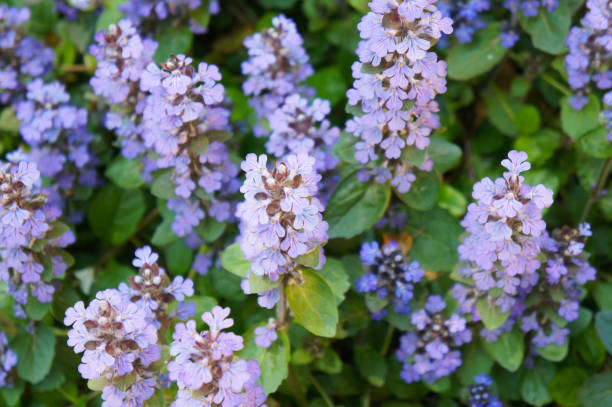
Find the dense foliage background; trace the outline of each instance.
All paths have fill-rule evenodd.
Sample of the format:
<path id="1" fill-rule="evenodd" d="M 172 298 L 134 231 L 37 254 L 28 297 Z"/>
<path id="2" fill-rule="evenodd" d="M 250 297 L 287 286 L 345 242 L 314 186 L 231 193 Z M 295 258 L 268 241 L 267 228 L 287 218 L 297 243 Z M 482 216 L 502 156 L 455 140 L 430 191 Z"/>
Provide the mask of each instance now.
<path id="1" fill-rule="evenodd" d="M 306 278 L 307 284 L 290 286 L 291 322 L 279 328 L 279 337 L 268 350 L 253 344 L 254 328 L 275 317 L 276 311 L 258 307 L 257 296 L 244 294 L 240 284 L 248 265 L 235 240 L 240 231 L 236 222 L 219 222 L 208 217 L 196 227 L 202 240 L 195 248 L 171 231 L 172 216 L 166 205 L 168 186 L 158 177 L 143 179 L 141 158 L 130 160 L 121 155 L 116 135 L 102 124 L 108 105 L 93 91 L 89 81 L 96 68 L 96 59 L 88 52 L 96 33 L 121 19 L 120 0 L 105 0 L 81 10 L 50 0 L 8 1 L 31 11 L 26 33 L 54 49 L 53 68 L 44 81 L 58 80 L 66 86 L 72 104 L 86 109 L 99 181 L 93 186 L 76 188 L 67 193 L 65 215 L 83 212 L 82 220 L 66 219 L 77 240 L 66 249 L 75 260 L 55 285 L 56 291 L 51 303 L 28 302 L 25 319 L 14 317 L 12 296 L 0 293 L 0 327 L 19 360 L 0 391 L 1 406 L 100 406 L 100 388 L 89 386 L 77 369 L 81 358 L 67 344 L 66 309 L 82 299 L 87 305 L 100 290 L 117 287 L 138 271 L 131 264 L 135 249 L 151 244 L 168 274 L 194 280 L 197 328 L 205 328 L 198 317 L 217 304 L 231 307 L 235 324 L 230 330 L 246 338 L 242 358 L 259 360 L 268 406 L 380 406 L 389 407 L 469 405 L 469 387 L 479 373 L 487 373 L 493 380 L 492 390 L 505 405 L 612 406 L 612 277 L 612 194 L 607 177 L 612 166 L 612 143 L 608 142 L 602 92 L 592 89 L 586 106 L 577 112 L 569 103 L 572 92 L 564 63 L 569 26 L 579 25 L 586 8 L 582 0 L 562 0 L 554 12 L 542 10 L 537 17 L 512 16 L 495 0 L 481 16 L 488 25 L 462 44 L 452 34 L 442 39 L 433 50 L 448 64 L 447 92 L 438 96 L 441 126 L 430 136 L 429 158 L 433 160 L 433 172 L 416 170 L 417 179 L 408 193 L 400 193 L 388 183 L 361 182 L 355 173 L 360 164 L 354 158 L 354 137 L 343 129 L 355 113 L 346 96 L 354 81 L 351 69 L 360 37 L 357 25 L 370 9 L 366 0 L 221 0 L 219 13 L 211 16 L 207 2 L 189 14 L 208 31 L 197 35 L 186 19 L 170 18 L 142 27 L 141 34 L 159 42 L 154 61 L 163 62 L 172 54 L 184 54 L 219 67 L 231 117 L 231 135 L 223 135 L 233 162 L 240 163 L 248 153 L 266 154 L 265 138 L 254 137 L 253 128 L 260 122 L 242 88 L 241 63 L 248 58 L 244 38 L 271 26 L 273 17 L 281 13 L 295 21 L 315 72 L 304 82 L 332 105 L 328 120 L 343 131 L 332 153 L 341 161 L 334 173 L 325 173 L 322 182 L 333 192 L 322 215 L 329 225 L 325 267 L 319 272 L 306 267 L 304 273 L 321 273 L 324 277 Z M 473 185 L 484 177 L 499 178 L 504 170 L 499 164 L 511 150 L 526 151 L 531 165 L 524 182 L 531 185 L 543 184 L 554 191 L 554 203 L 543 213 L 548 230 L 590 222 L 593 231 L 584 248 L 598 277 L 585 288 L 577 320 L 567 325 L 570 332 L 567 344 L 539 354 L 533 352 L 532 337 L 516 328 L 496 342 L 487 342 L 477 334 L 483 322 L 467 321 L 475 339 L 460 348 L 463 364 L 452 374 L 434 382 L 405 383 L 400 377 L 401 364 L 395 354 L 403 331 L 413 331 L 409 318 L 392 312 L 384 318 L 371 318 L 378 306 L 355 288 L 365 269 L 358 255 L 363 241 L 398 242 L 406 256 L 419 262 L 426 275 L 415 287 L 415 310 L 421 308 L 427 294 L 440 294 L 451 304 L 453 283 L 460 281 L 458 247 L 466 233 L 460 223 L 472 198 Z M 20 122 L 11 103 L 0 104 L 0 149 L 3 156 L 25 145 L 20 135 Z M 500 34 L 509 21 L 521 35 L 515 47 L 503 47 Z M 145 406 L 171 405 L 175 392 L 172 387 L 161 390 Z M 199 274 L 192 266 L 197 254 L 206 254 L 213 261 L 207 273 Z M 417 152 L 402 158 L 420 166 L 425 158 Z M 497 327 L 503 314 L 480 318 Z M 378 220 L 399 217 L 406 222 L 381 224 Z M 238 203 L 245 198 L 237 191 L 232 198 Z M 612 66 L 609 60 L 601 65 L 604 72 Z M 301 260 L 307 267 L 314 259 Z"/>

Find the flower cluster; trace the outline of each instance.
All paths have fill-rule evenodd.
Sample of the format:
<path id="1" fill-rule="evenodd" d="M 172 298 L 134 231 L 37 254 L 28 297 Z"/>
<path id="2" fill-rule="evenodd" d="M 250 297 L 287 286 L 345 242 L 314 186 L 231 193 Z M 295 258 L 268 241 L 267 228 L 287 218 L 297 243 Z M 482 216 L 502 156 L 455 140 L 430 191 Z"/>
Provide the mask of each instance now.
<path id="1" fill-rule="evenodd" d="M 36 79 L 27 85 L 26 99 L 16 104 L 16 117 L 21 120 L 20 132 L 23 139 L 30 147 L 29 152 L 19 151 L 15 152 L 12 160 L 28 160 L 36 163 L 42 175 L 53 180 L 55 186 L 62 195 L 69 195 L 73 189 L 79 186 L 92 187 L 97 181 L 97 176 L 95 168 L 96 159 L 91 150 L 91 144 L 93 137 L 87 130 L 87 111 L 83 108 L 78 108 L 69 104 L 69 96 L 65 89 L 64 85 L 58 82 L 45 83 L 40 79 Z M 75 221 L 81 215 L 75 214 Z"/>
<path id="2" fill-rule="evenodd" d="M 435 53 L 429 51 L 442 35 L 452 33 L 452 20 L 443 16 L 431 0 L 417 1 L 396 1 L 376 0 L 369 3 L 371 10 L 358 25 L 363 40 L 359 44 L 357 51 L 360 61 L 353 64 L 352 70 L 355 81 L 352 88 L 347 93 L 349 104 L 360 109 L 364 113 L 348 121 L 346 127 L 357 138 L 355 158 L 363 164 L 373 163 L 384 155 L 384 163 L 371 171 L 361 170 L 360 180 L 366 180 L 373 176 L 376 182 L 383 183 L 389 181 L 402 193 L 407 192 L 416 178 L 413 172 L 413 164 L 402 158 L 402 153 L 411 147 L 423 151 L 429 144 L 429 134 L 439 126 L 438 105 L 434 99 L 436 95 L 446 91 L 446 65 L 444 61 L 439 61 Z M 433 163 L 426 159 L 419 167 L 424 170 L 431 170 Z"/>
<path id="3" fill-rule="evenodd" d="M 97 293 L 96 298 L 86 307 L 81 300 L 72 307 L 67 309 L 64 324 L 73 328 L 68 332 L 68 345 L 74 348 L 75 353 L 84 353 L 78 369 L 83 378 L 104 380 L 106 385 L 102 396 L 105 401 L 105 406 L 122 405 L 116 403 L 124 399 L 131 401 L 133 406 L 139 406 L 153 394 L 156 383 L 155 379 L 141 376 L 140 372 L 161 357 L 161 346 L 157 345 L 157 328 L 147 320 L 147 310 L 132 302 L 118 291 L 114 289 L 108 289 Z M 135 380 L 130 392 L 124 392 L 117 388 L 116 384 L 127 375 Z"/>
<path id="4" fill-rule="evenodd" d="M 176 197 L 168 201 L 168 208 L 177 213 L 171 229 L 180 237 L 190 233 L 206 215 L 205 210 L 217 220 L 221 222 L 231 218 L 233 211 L 231 203 L 222 199 L 221 192 L 227 195 L 237 191 L 239 186 L 237 165 L 230 161 L 226 145 L 216 138 L 227 136 L 229 113 L 227 109 L 219 105 L 224 99 L 224 87 L 217 82 L 222 78 L 216 66 L 200 63 L 197 70 L 191 65 L 192 59 L 183 55 L 172 56 L 160 67 L 153 63 L 149 64 L 141 79 L 141 89 L 149 92 L 146 98 L 144 112 L 144 145 L 153 151 L 157 168 L 171 168 L 171 177 Z"/>
<path id="5" fill-rule="evenodd" d="M 502 403 L 498 399 L 495 395 L 491 394 L 490 388 L 493 383 L 492 379 L 485 374 L 479 374 L 474 378 L 475 384 L 469 387 L 469 407 L 503 407 Z"/>
<path id="6" fill-rule="evenodd" d="M 532 344 L 536 347 L 544 347 L 553 343 L 559 346 L 565 344 L 569 331 L 565 326 L 579 317 L 578 313 L 582 291 L 581 286 L 595 279 L 596 271 L 588 262 L 583 251 L 586 239 L 591 233 L 589 224 L 583 224 L 577 229 L 566 227 L 554 231 L 552 235 L 544 234 L 541 238 L 541 247 L 548 260 L 542 267 L 537 282 L 526 290 L 525 301 L 525 307 L 520 323 L 521 331 L 533 334 Z"/>
<path id="7" fill-rule="evenodd" d="M 51 301 L 55 288 L 50 282 L 55 277 L 61 276 L 68 267 L 69 255 L 61 249 L 73 243 L 76 237 L 67 226 L 57 221 L 62 212 L 58 207 L 48 202 L 48 198 L 41 186 L 40 173 L 34 163 L 22 162 L 17 164 L 9 163 L 0 163 L 0 194 L 2 205 L 0 212 L 0 236 L 2 237 L 0 247 L 0 280 L 8 283 L 8 293 L 15 298 L 15 316 L 25 318 L 24 308 L 30 293 L 43 303 Z"/>
<path id="8" fill-rule="evenodd" d="M 6 336 L 4 332 L 0 331 L 0 388 L 7 387 L 12 385 L 9 375 L 12 369 L 16 366 L 18 359 L 17 355 L 8 347 L 8 342 Z"/>
<path id="9" fill-rule="evenodd" d="M 200 333 L 196 331 L 195 321 L 191 320 L 186 323 L 177 323 L 169 353 L 175 357 L 168 365 L 169 379 L 176 382 L 179 388 L 177 399 L 171 407 L 186 407 L 198 405 L 209 406 L 238 407 L 238 406 L 253 407 L 263 406 L 266 398 L 262 387 L 255 384 L 261 373 L 257 361 L 249 361 L 236 357 L 233 353 L 243 348 L 243 339 L 239 336 L 222 330 L 233 326 L 233 319 L 228 318 L 231 309 L 215 306 L 211 312 L 207 312 L 202 315 L 202 320 L 208 325 L 209 329 Z"/>
<path id="10" fill-rule="evenodd" d="M 394 311 L 400 314 L 407 314 L 410 310 L 409 304 L 413 296 L 414 284 L 423 279 L 424 273 L 418 262 L 414 261 L 407 263 L 400 246 L 396 241 L 390 241 L 381 248 L 376 241 L 363 243 L 360 253 L 361 261 L 369 267 L 369 271 L 360 277 L 356 284 L 357 292 L 372 293 L 382 299 L 390 299 L 393 304 Z M 379 310 L 384 313 L 384 309 Z"/>
<path id="11" fill-rule="evenodd" d="M 612 25 L 612 10 L 607 0 L 588 0 L 586 4 L 588 11 L 581 21 L 581 26 L 572 28 L 567 40 L 567 45 L 570 51 L 565 58 L 565 64 L 568 74 L 568 80 L 575 94 L 570 100 L 570 104 L 577 110 L 582 109 L 588 101 L 587 95 L 589 83 L 593 81 L 596 87 L 606 92 L 604 96 L 604 102 L 607 107 L 604 116 L 608 123 L 609 132 L 608 137 L 612 142 L 612 71 L 610 67 L 612 60 L 612 33 L 609 29 Z"/>
<path id="12" fill-rule="evenodd" d="M 125 13 L 126 17 L 136 24 L 148 30 L 155 30 L 157 22 L 169 19 L 173 20 L 173 24 L 188 24 L 191 30 L 197 34 L 202 34 L 207 32 L 207 27 L 201 24 L 191 16 L 194 11 L 203 6 L 202 0 L 131 0 L 119 6 L 119 9 Z M 219 0 L 210 0 L 208 3 L 208 12 L 212 15 L 219 13 L 220 9 L 220 4 Z"/>
<path id="13" fill-rule="evenodd" d="M 317 184 L 322 177 L 314 171 L 315 159 L 306 155 L 291 155 L 284 161 L 278 161 L 272 170 L 267 168 L 267 156 L 263 155 L 248 154 L 241 167 L 246 172 L 246 179 L 240 190 L 245 195 L 245 201 L 239 206 L 238 215 L 242 222 L 241 247 L 247 260 L 251 262 L 250 272 L 259 276 L 267 276 L 272 280 L 277 280 L 280 274 L 290 271 L 295 259 L 327 241 L 328 224 L 322 218 L 323 206 L 316 197 L 318 191 Z M 323 250 L 321 249 L 319 267 L 324 264 Z"/>
<path id="14" fill-rule="evenodd" d="M 140 80 L 143 72 L 148 64 L 152 62 L 157 45 L 153 40 L 141 38 L 129 20 L 122 20 L 117 24 L 110 25 L 107 31 L 101 30 L 95 36 L 96 44 L 91 45 L 89 51 L 97 59 L 97 68 L 90 82 L 96 94 L 105 98 L 110 103 L 112 111 L 108 112 L 105 119 L 106 127 L 116 132 L 121 143 L 122 153 L 127 158 L 135 158 L 145 151 L 142 135 L 143 129 L 144 92 L 140 90 Z"/>
<path id="15" fill-rule="evenodd" d="M 1 4 L 0 9 L 0 104 L 6 104 L 14 101 L 17 92 L 22 91 L 25 84 L 33 78 L 41 77 L 51 70 L 54 57 L 53 51 L 34 38 L 24 35 L 24 28 L 30 17 L 30 10 L 26 8 L 16 8 Z"/>
<path id="16" fill-rule="evenodd" d="M 139 269 L 137 276 L 130 276 L 128 284 L 122 283 L 117 287 L 125 299 L 134 303 L 141 309 L 146 311 L 148 319 L 158 328 L 162 326 L 168 326 L 169 318 L 173 316 L 168 314 L 168 304 L 175 301 L 179 302 L 176 313 L 180 319 L 186 319 L 194 315 L 195 309 L 188 309 L 184 302 L 185 297 L 191 297 L 194 292 L 192 280 L 177 276 L 171 281 L 164 269 L 157 264 L 158 256 L 148 245 L 135 250 L 135 258 L 131 264 Z M 183 312 L 187 313 L 185 318 L 183 318 Z"/>
<path id="17" fill-rule="evenodd" d="M 272 132 L 266 144 L 266 148 L 268 152 L 278 158 L 283 158 L 290 154 L 307 154 L 315 158 L 315 169 L 320 173 L 334 169 L 337 165 L 338 160 L 333 156 L 331 151 L 341 133 L 337 127 L 331 127 L 330 122 L 324 117 L 331 112 L 330 104 L 327 100 L 315 99 L 311 102 L 297 94 L 292 94 L 285 99 L 283 105 L 273 112 L 269 118 L 269 122 Z"/>
<path id="18" fill-rule="evenodd" d="M 534 187 L 523 183 L 521 172 L 531 169 L 525 152 L 511 151 L 502 164 L 508 171 L 504 172 L 503 177 L 495 180 L 485 178 L 474 185 L 473 196 L 478 202 L 468 205 L 468 212 L 461 224 L 469 234 L 459 247 L 460 259 L 469 264 L 460 270 L 461 274 L 474 280 L 476 289 L 483 295 L 488 295 L 490 300 L 504 312 L 513 306 L 520 287 L 528 286 L 537 276 L 536 272 L 540 266 L 540 247 L 539 240 L 547 225 L 542 219 L 542 210 L 552 204 L 553 191 L 540 184 Z"/>
<path id="19" fill-rule="evenodd" d="M 285 98 L 292 94 L 306 96 L 312 92 L 302 85 L 303 81 L 313 74 L 313 69 L 309 62 L 308 56 L 303 47 L 303 41 L 294 22 L 283 15 L 279 15 L 272 20 L 273 27 L 264 30 L 245 39 L 244 44 L 248 51 L 249 59 L 242 63 L 242 73 L 248 77 L 243 86 L 244 94 L 251 96 L 250 103 L 255 110 L 259 120 L 269 120 L 272 126 L 271 115 L 284 104 Z M 263 136 L 269 133 L 264 127 L 258 125 L 254 129 L 255 135 Z"/>
<path id="20" fill-rule="evenodd" d="M 466 328 L 466 320 L 454 312 L 448 319 L 443 313 L 446 305 L 441 296 L 433 295 L 428 297 L 424 309 L 412 313 L 411 322 L 416 330 L 405 333 L 400 339 L 400 346 L 396 353 L 398 360 L 404 364 L 400 375 L 403 380 L 409 383 L 424 380 L 431 383 L 454 372 L 461 364 L 461 352 L 456 348 L 472 340 L 472 331 Z"/>
<path id="21" fill-rule="evenodd" d="M 454 30 L 453 34 L 459 43 L 467 43 L 471 42 L 475 32 L 486 27 L 487 23 L 482 17 L 482 13 L 489 10 L 491 5 L 489 0 L 445 0 L 437 3 L 437 6 L 445 17 L 449 17 L 453 20 Z"/>

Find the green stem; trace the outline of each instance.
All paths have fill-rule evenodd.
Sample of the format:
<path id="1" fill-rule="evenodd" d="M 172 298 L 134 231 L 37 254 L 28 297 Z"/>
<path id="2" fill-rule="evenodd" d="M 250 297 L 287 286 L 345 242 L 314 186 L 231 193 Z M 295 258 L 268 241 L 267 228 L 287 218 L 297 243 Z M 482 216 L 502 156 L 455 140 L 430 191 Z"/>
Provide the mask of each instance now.
<path id="1" fill-rule="evenodd" d="M 572 93 L 570 89 L 559 82 L 551 76 L 545 73 L 544 73 L 539 76 L 543 79 L 543 80 L 558 90 L 566 96 L 572 96 Z"/>
<path id="2" fill-rule="evenodd" d="M 287 323 L 288 319 L 288 310 L 285 290 L 285 286 L 287 279 L 283 278 L 278 286 L 278 290 L 279 296 L 277 303 L 277 319 L 279 327 L 284 328 Z"/>
<path id="3" fill-rule="evenodd" d="M 383 345 L 380 352 L 381 356 L 385 356 L 387 353 L 390 347 L 393 338 L 394 330 L 394 326 L 390 324 L 389 324 Z"/>
<path id="4" fill-rule="evenodd" d="M 58 387 L 57 391 L 64 397 L 72 403 L 76 405 L 79 403 L 79 400 L 68 393 L 60 387 Z"/>
<path id="5" fill-rule="evenodd" d="M 68 332 L 67 330 L 57 329 L 59 328 L 54 328 L 53 331 L 54 335 L 58 337 L 67 337 Z"/>
<path id="6" fill-rule="evenodd" d="M 592 191 L 590 196 L 586 204 L 580 219 L 579 223 L 582 223 L 586 221 L 594 203 L 599 197 L 601 191 L 605 185 L 609 174 L 612 169 L 612 158 L 607 158 L 603 166 L 597 183 L 595 187 Z"/>
<path id="7" fill-rule="evenodd" d="M 322 397 L 326 403 L 328 407 L 335 407 L 335 406 L 332 400 L 323 387 L 309 370 L 308 375 L 311 381 Z"/>
<path id="8" fill-rule="evenodd" d="M 296 396 L 298 403 L 301 407 L 308 407 L 308 403 L 301 385 L 297 379 L 294 371 L 294 367 L 290 365 L 288 372 L 288 376 L 289 382 Z"/>

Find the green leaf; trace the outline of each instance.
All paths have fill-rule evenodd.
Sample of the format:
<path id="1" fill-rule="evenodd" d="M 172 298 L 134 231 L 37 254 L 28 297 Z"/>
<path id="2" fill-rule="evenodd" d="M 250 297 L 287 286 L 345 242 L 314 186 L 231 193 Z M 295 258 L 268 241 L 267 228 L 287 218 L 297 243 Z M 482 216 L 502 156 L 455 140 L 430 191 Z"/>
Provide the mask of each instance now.
<path id="1" fill-rule="evenodd" d="M 458 190 L 451 186 L 447 184 L 442 184 L 438 198 L 438 206 L 442 208 L 447 210 L 452 215 L 456 217 L 462 217 L 465 213 L 467 208 L 468 202 L 464 195 Z"/>
<path id="2" fill-rule="evenodd" d="M 194 255 L 193 250 L 186 246 L 183 240 L 177 240 L 165 248 L 165 257 L 168 268 L 174 275 L 184 275 L 189 271 L 193 262 Z"/>
<path id="3" fill-rule="evenodd" d="M 101 30 L 108 30 L 109 25 L 117 23 L 123 17 L 123 12 L 120 11 L 118 6 L 124 2 L 124 0 L 105 0 L 103 9 L 102 7 L 102 12 L 98 18 L 96 25 L 95 31 L 96 33 Z"/>
<path id="4" fill-rule="evenodd" d="M 422 266 L 428 270 L 433 270 L 450 271 L 456 264 L 458 260 L 457 249 L 459 242 L 459 235 L 464 231 L 457 219 L 453 217 L 446 211 L 435 207 L 433 210 L 426 212 L 409 212 L 407 221 L 409 233 L 415 238 L 410 252 L 410 256 L 419 261 Z"/>
<path id="5" fill-rule="evenodd" d="M 349 277 L 348 276 L 341 261 L 333 258 L 327 258 L 325 265 L 318 272 L 325 280 L 331 289 L 339 305 L 344 300 L 345 294 L 350 287 Z"/>
<path id="6" fill-rule="evenodd" d="M 522 335 L 517 329 L 513 329 L 512 331 L 506 332 L 499 336 L 498 340 L 494 342 L 484 342 L 483 344 L 485 349 L 494 360 L 499 363 L 502 367 L 511 372 L 515 372 L 521 365 L 523 359 L 525 347 Z"/>
<path id="7" fill-rule="evenodd" d="M 354 360 L 361 375 L 373 385 L 379 387 L 385 384 L 387 373 L 387 363 L 384 357 L 380 353 L 380 352 L 368 346 L 364 347 L 355 346 L 354 351 Z"/>
<path id="8" fill-rule="evenodd" d="M 87 212 L 88 220 L 93 232 L 96 236 L 113 244 L 119 244 L 128 240 L 136 231 L 140 221 L 145 211 L 145 207 L 144 196 L 141 190 L 125 190 L 109 184 L 97 192 L 93 197 Z"/>
<path id="9" fill-rule="evenodd" d="M 313 364 L 316 369 L 324 372 L 328 374 L 337 374 L 341 372 L 343 364 L 339 356 L 334 350 L 330 348 L 326 348 L 322 356 L 314 359 Z"/>
<path id="10" fill-rule="evenodd" d="M 567 97 L 562 100 L 561 107 L 561 122 L 563 130 L 572 138 L 575 140 L 581 136 L 595 129 L 599 126 L 600 103 L 595 95 L 590 94 L 588 103 L 582 109 L 577 111 L 570 105 L 568 101 L 570 97 Z"/>
<path id="11" fill-rule="evenodd" d="M 336 331 L 336 326 L 338 322 L 338 311 L 336 305 L 336 299 L 333 292 L 328 284 L 323 277 L 313 270 L 307 269 L 302 269 L 302 281 L 293 281 L 286 288 L 288 302 L 297 322 L 315 335 L 326 337 L 333 337 Z"/>
<path id="12" fill-rule="evenodd" d="M 430 144 L 427 150 L 427 154 L 434 164 L 434 169 L 439 173 L 443 173 L 457 166 L 461 160 L 462 154 L 461 148 L 455 144 L 440 137 L 432 136 L 430 139 Z"/>
<path id="13" fill-rule="evenodd" d="M 451 79 L 460 80 L 466 80 L 472 78 L 488 71 L 498 63 L 503 58 L 507 51 L 501 44 L 500 33 L 501 35 L 501 23 L 492 23 L 485 29 L 477 32 L 472 41 L 466 44 L 456 44 L 451 50 L 447 58 L 448 66 L 448 75 Z"/>
<path id="14" fill-rule="evenodd" d="M 333 148 L 333 152 L 334 156 L 345 163 L 356 164 L 357 162 L 354 156 L 356 151 L 355 144 L 358 140 L 357 138 L 350 133 L 346 132 L 341 132 L 337 142 Z"/>
<path id="15" fill-rule="evenodd" d="M 477 338 L 463 348 L 462 353 L 462 359 L 469 362 L 467 363 L 462 363 L 458 369 L 457 374 L 463 385 L 474 384 L 474 377 L 482 373 L 488 374 L 493 366 L 494 361 L 485 350 L 484 350 L 480 339 Z"/>
<path id="16" fill-rule="evenodd" d="M 595 327 L 600 338 L 608 353 L 612 354 L 612 311 L 599 311 L 595 316 Z"/>
<path id="17" fill-rule="evenodd" d="M 129 277 L 135 275 L 136 270 L 128 266 L 111 261 L 96 277 L 90 289 L 90 291 L 94 293 L 110 288 L 116 288 L 121 282 L 125 282 Z"/>
<path id="18" fill-rule="evenodd" d="M 288 9 L 292 7 L 296 2 L 296 0 L 258 0 L 258 1 L 264 8 L 271 9 Z"/>
<path id="19" fill-rule="evenodd" d="M 489 302 L 488 298 L 480 298 L 476 303 L 476 308 L 481 319 L 486 328 L 492 331 L 500 327 L 508 318 L 510 314 L 510 310 L 506 312 L 501 312 L 497 306 Z"/>
<path id="20" fill-rule="evenodd" d="M 319 244 L 315 248 L 304 254 L 299 256 L 295 259 L 295 263 L 308 267 L 315 268 L 319 265 L 321 257 L 321 248 Z"/>
<path id="21" fill-rule="evenodd" d="M 2 397 L 6 403 L 9 407 L 13 407 L 17 405 L 25 388 L 25 385 L 23 381 L 18 381 L 11 387 L 4 387 L 0 388 L 0 393 Z"/>
<path id="22" fill-rule="evenodd" d="M 523 106 L 522 102 L 517 98 L 505 92 L 493 85 L 490 89 L 482 94 L 486 103 L 487 109 L 491 122 L 499 131 L 508 136 L 514 137 L 518 135 L 519 131 L 516 126 L 518 119 L 517 115 Z"/>
<path id="23" fill-rule="evenodd" d="M 530 404 L 536 406 L 541 406 L 551 401 L 552 397 L 550 391 L 550 385 L 555 373 L 555 367 L 552 363 L 540 360 L 536 364 L 535 368 L 526 370 L 521 381 L 520 391 L 523 399 Z"/>
<path id="24" fill-rule="evenodd" d="M 263 387 L 266 394 L 274 393 L 288 374 L 288 366 L 290 358 L 290 343 L 286 332 L 283 330 L 278 330 L 278 339 L 272 343 L 269 348 L 263 348 L 256 345 L 254 341 L 255 333 L 251 330 L 244 335 L 245 348 L 240 352 L 240 356 L 248 360 L 258 360 L 261 371 L 259 382 Z"/>
<path id="25" fill-rule="evenodd" d="M 189 14 L 192 20 L 202 27 L 208 27 L 211 18 L 209 1 L 204 1 L 199 7 L 193 10 L 190 10 Z"/>
<path id="26" fill-rule="evenodd" d="M 59 366 L 55 364 L 52 367 L 50 371 L 43 380 L 33 386 L 33 389 L 38 392 L 43 392 L 55 390 L 59 387 L 65 382 L 66 378 Z"/>
<path id="27" fill-rule="evenodd" d="M 37 298 L 33 296 L 29 296 L 25 308 L 25 310 L 29 318 L 36 321 L 40 321 L 47 313 L 51 307 L 51 302 L 41 303 Z"/>
<path id="28" fill-rule="evenodd" d="M 15 337 L 11 343 L 11 347 L 18 357 L 17 372 L 20 378 L 31 383 L 37 383 L 44 379 L 44 378 L 51 369 L 53 358 L 55 354 L 55 344 L 56 340 L 52 328 L 45 324 L 38 324 L 34 329 L 34 334 L 22 331 Z"/>
<path id="29" fill-rule="evenodd" d="M 159 198 L 166 199 L 176 198 L 175 189 L 175 185 L 172 179 L 173 173 L 173 169 L 168 169 L 157 172 L 154 176 L 151 185 L 151 193 L 155 196 Z"/>
<path id="30" fill-rule="evenodd" d="M 416 179 L 412 184 L 410 190 L 405 193 L 400 193 L 394 188 L 397 196 L 407 205 L 411 208 L 416 210 L 423 211 L 433 208 L 437 202 L 440 189 L 440 179 L 438 175 L 435 171 L 427 172 L 428 171 L 415 170 L 414 172 Z"/>
<path id="31" fill-rule="evenodd" d="M 372 182 L 361 182 L 357 178 L 355 171 L 340 181 L 329 200 L 325 213 L 325 217 L 329 225 L 329 238 L 351 238 L 371 228 L 383 215 L 390 201 L 390 188 L 388 184 L 379 184 Z"/>
<path id="32" fill-rule="evenodd" d="M 165 407 L 167 404 L 165 395 L 162 389 L 159 389 L 155 391 L 155 392 L 150 398 L 143 403 L 143 407 Z"/>
<path id="33" fill-rule="evenodd" d="M 588 379 L 583 385 L 579 394 L 579 399 L 582 406 L 587 407 L 600 407 L 612 405 L 612 372 L 608 372 L 606 373 L 598 374 Z"/>
<path id="34" fill-rule="evenodd" d="M 541 119 L 539 111 L 535 106 L 531 105 L 524 105 L 517 111 L 514 120 L 515 126 L 520 134 L 525 134 L 530 135 L 539 130 L 541 123 Z"/>
<path id="35" fill-rule="evenodd" d="M 247 274 L 250 269 L 250 262 L 244 258 L 244 254 L 241 249 L 239 243 L 235 243 L 223 250 L 220 257 L 221 264 L 225 270 L 240 277 L 245 278 Z"/>
<path id="36" fill-rule="evenodd" d="M 151 239 L 151 243 L 157 246 L 164 246 L 173 242 L 174 242 L 180 238 L 174 233 L 172 229 L 172 225 L 174 221 L 173 217 L 169 218 L 164 218 L 162 222 L 157 226 L 153 235 Z"/>
<path id="37" fill-rule="evenodd" d="M 606 357 L 606 349 L 599 337 L 593 324 L 592 324 L 574 339 L 574 348 L 577 349 L 580 356 L 588 365 L 598 369 L 604 362 Z"/>
<path id="38" fill-rule="evenodd" d="M 612 282 L 598 282 L 593 289 L 593 294 L 598 305 L 601 310 L 612 310 Z"/>
<path id="39" fill-rule="evenodd" d="M 550 159 L 561 145 L 562 136 L 558 131 L 548 128 L 544 128 L 531 135 L 522 136 L 516 139 L 514 143 L 515 150 L 524 151 L 528 154 L 530 162 L 534 165 L 539 165 L 543 164 Z"/>
<path id="40" fill-rule="evenodd" d="M 105 377 L 98 377 L 100 378 L 89 379 L 87 382 L 87 386 L 90 390 L 95 391 L 101 391 L 106 387 L 111 384 L 109 379 Z"/>
<path id="41" fill-rule="evenodd" d="M 369 0 L 348 0 L 348 3 L 354 8 L 358 11 L 362 13 L 366 13 L 370 11 L 369 7 L 368 6 Z"/>
<path id="42" fill-rule="evenodd" d="M 155 53 L 154 60 L 159 63 L 164 62 L 169 58 L 171 54 L 188 54 L 192 44 L 193 38 L 193 34 L 191 29 L 188 24 L 177 25 L 169 23 L 162 24 L 161 28 L 156 36 L 158 47 Z"/>
<path id="43" fill-rule="evenodd" d="M 110 163 L 105 172 L 105 175 L 118 186 L 125 189 L 134 189 L 143 185 L 144 181 L 141 174 L 141 170 L 142 164 L 136 160 L 129 160 L 123 156 L 119 156 Z"/>
<path id="44" fill-rule="evenodd" d="M 225 230 L 227 226 L 227 222 L 221 222 L 217 221 L 214 217 L 208 216 L 196 227 L 196 231 L 200 237 L 201 237 L 207 242 L 211 243 L 217 241 L 221 236 Z"/>
<path id="45" fill-rule="evenodd" d="M 607 158 L 612 157 L 612 143 L 607 138 L 609 131 L 605 127 L 601 127 L 581 136 L 578 140 L 578 147 L 587 155 L 597 158 Z"/>
<path id="46" fill-rule="evenodd" d="M 330 66 L 318 70 L 304 82 L 307 84 L 315 88 L 317 96 L 318 97 L 328 100 L 332 106 L 336 104 L 343 99 L 346 91 L 346 86 L 344 78 L 339 68 L 335 66 Z"/>
<path id="47" fill-rule="evenodd" d="M 252 293 L 258 293 L 270 290 L 279 285 L 279 281 L 274 281 L 270 280 L 267 276 L 260 276 L 250 273 L 248 278 L 249 282 L 249 291 Z"/>
<path id="48" fill-rule="evenodd" d="M 534 47 L 548 53 L 557 55 L 566 51 L 566 43 L 571 23 L 571 12 L 566 1 L 560 1 L 558 7 L 551 12 L 545 10 L 539 13 L 536 17 L 527 18 L 520 12 L 520 22 L 525 31 L 530 34 Z"/>
<path id="49" fill-rule="evenodd" d="M 578 407 L 580 404 L 578 397 L 581 386 L 587 379 L 589 377 L 585 371 L 577 367 L 569 367 L 558 372 L 553 379 L 551 383 L 550 390 L 553 400 L 559 404 L 568 407 Z"/>
<path id="50" fill-rule="evenodd" d="M 562 346 L 552 343 L 544 347 L 537 347 L 535 348 L 539 355 L 543 358 L 549 361 L 554 362 L 559 362 L 563 360 L 567 356 L 569 348 L 569 341 L 566 341 Z"/>

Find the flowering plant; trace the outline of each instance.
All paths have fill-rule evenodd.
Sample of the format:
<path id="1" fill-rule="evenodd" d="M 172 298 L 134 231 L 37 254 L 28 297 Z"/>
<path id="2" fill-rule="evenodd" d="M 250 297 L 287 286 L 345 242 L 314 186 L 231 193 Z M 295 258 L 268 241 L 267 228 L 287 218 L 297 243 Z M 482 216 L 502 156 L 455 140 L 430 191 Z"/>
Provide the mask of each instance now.
<path id="1" fill-rule="evenodd" d="M 7 0 L 0 9 L 0 407 L 395 407 L 612 406 L 612 278 L 609 274 L 612 258 L 612 2 L 603 0 Z"/>

